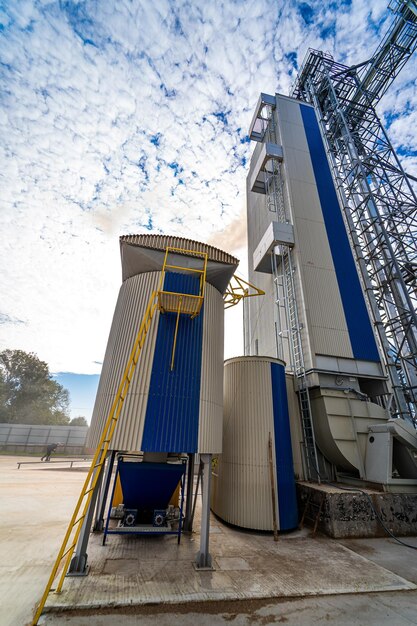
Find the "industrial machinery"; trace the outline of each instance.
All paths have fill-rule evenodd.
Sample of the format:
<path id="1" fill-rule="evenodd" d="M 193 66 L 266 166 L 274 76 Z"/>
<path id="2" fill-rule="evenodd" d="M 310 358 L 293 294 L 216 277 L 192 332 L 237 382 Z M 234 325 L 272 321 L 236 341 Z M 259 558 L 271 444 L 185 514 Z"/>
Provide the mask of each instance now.
<path id="1" fill-rule="evenodd" d="M 221 452 L 223 411 L 223 345 L 224 307 L 236 304 L 243 298 L 262 293 L 243 280 L 232 281 L 238 262 L 236 258 L 212 246 L 178 237 L 147 235 L 130 235 L 120 238 L 123 281 L 116 306 L 99 384 L 88 442 L 96 451 L 43 595 L 35 613 L 33 624 L 37 623 L 55 579 L 59 575 L 56 592 L 60 592 L 66 575 L 84 575 L 88 574 L 87 549 L 91 527 L 107 536 L 112 533 L 177 534 L 179 540 L 183 527 L 191 531 L 193 516 L 194 455 L 199 454 L 202 489 L 202 515 L 199 551 L 196 558 L 196 567 L 210 568 L 209 531 L 211 468 L 212 454 Z M 114 513 L 121 520 L 116 528 L 111 527 L 110 520 L 117 480 L 119 476 L 124 500 L 116 505 Z M 105 528 L 104 515 L 112 479 L 113 491 Z M 170 498 L 180 483 L 180 504 L 171 503 Z M 116 478 L 111 474 L 118 454 L 118 467 Z"/>
<path id="2" fill-rule="evenodd" d="M 281 385 L 281 401 L 289 387 L 290 421 L 299 417 L 301 428 L 292 427 L 292 460 L 298 477 L 318 482 L 324 478 L 380 485 L 380 489 L 417 492 L 417 438 L 414 425 L 417 413 L 417 231 L 417 201 L 410 177 L 404 172 L 374 107 L 417 46 L 417 0 L 400 0 L 390 3 L 396 18 L 371 60 L 349 67 L 336 62 L 330 55 L 310 49 L 290 96 L 261 94 L 250 128 L 250 138 L 256 142 L 248 177 L 249 282 L 259 285 L 258 291 L 243 281 L 233 288 L 228 287 L 239 261 L 214 247 L 181 238 L 151 235 L 132 235 L 121 238 L 123 280 L 112 325 L 95 406 L 89 443 L 97 450 L 32 624 L 36 625 L 61 566 L 56 592 L 60 592 L 67 572 L 78 575 L 87 573 L 87 547 L 90 529 L 103 530 L 104 513 L 116 455 L 122 453 L 119 465 L 124 502 L 117 503 L 118 527 L 111 529 L 107 519 L 106 532 L 168 531 L 177 516 L 179 527 L 191 523 L 194 455 L 200 454 L 202 473 L 202 524 L 196 567 L 210 567 L 209 540 L 209 499 L 212 456 L 221 452 L 223 424 L 223 307 L 245 298 L 245 355 L 263 358 L 269 367 L 276 360 L 287 362 L 287 375 L 292 385 Z M 186 490 L 184 518 L 156 478 L 159 461 L 128 461 L 126 454 L 188 454 L 188 470 L 179 462 L 171 487 L 181 481 L 183 499 Z M 134 466 L 133 474 L 150 472 L 159 497 L 135 491 L 137 480 L 123 478 L 124 463 Z M 231 522 L 245 524 L 245 514 L 241 512 Z M 266 293 L 261 307 L 254 295 Z M 168 475 L 168 456 L 161 462 Z M 271 403 L 277 386 L 271 384 Z M 222 501 L 222 515 L 230 516 Z M 275 448 L 280 442 L 275 431 Z M 285 484 L 293 490 L 293 480 Z"/>
<path id="3" fill-rule="evenodd" d="M 301 68 L 291 96 L 261 94 L 250 127 L 250 138 L 258 143 L 252 157 L 248 179 L 249 278 L 266 292 L 267 306 L 248 301 L 245 307 L 245 354 L 277 357 L 287 362 L 287 370 L 294 375 L 294 390 L 298 397 L 303 436 L 304 468 L 302 476 L 314 481 L 340 478 L 378 483 L 386 489 L 404 490 L 417 488 L 416 437 L 414 428 L 417 412 L 417 315 L 416 311 L 417 199 L 409 176 L 404 172 L 374 107 L 417 46 L 417 4 L 412 0 L 392 3 L 395 20 L 371 60 L 352 67 L 342 66 L 326 53 L 310 50 Z M 378 457 L 385 459 L 376 466 L 369 459 Z M 392 422 L 403 417 L 402 429 Z"/>
<path id="4" fill-rule="evenodd" d="M 103 537 L 103 545 L 105 545 L 107 534 L 176 534 L 180 543 L 183 522 L 183 512 L 185 489 L 186 468 L 188 459 L 187 455 L 162 463 L 145 461 L 143 455 L 125 454 L 119 454 L 118 459 L 116 473 L 114 480 Z M 123 502 L 114 507 L 116 486 L 119 478 Z M 117 525 L 111 523 L 111 518 L 119 520 Z M 175 500 L 175 494 L 179 485 L 179 495 Z"/>

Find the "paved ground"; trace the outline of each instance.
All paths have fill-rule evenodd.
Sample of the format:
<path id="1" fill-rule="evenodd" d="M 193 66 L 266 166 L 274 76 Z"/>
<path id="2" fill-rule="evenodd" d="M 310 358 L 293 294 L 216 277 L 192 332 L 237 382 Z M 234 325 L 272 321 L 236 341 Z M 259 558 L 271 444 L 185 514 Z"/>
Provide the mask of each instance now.
<path id="1" fill-rule="evenodd" d="M 196 572 L 192 566 L 199 539 L 198 535 L 184 536 L 181 545 L 177 546 L 175 537 L 158 537 L 150 538 L 109 536 L 107 546 L 101 547 L 101 536 L 93 536 L 89 546 L 91 573 L 87 578 L 67 579 L 61 596 L 51 595 L 47 606 L 55 611 L 42 616 L 40 624 L 105 626 L 116 623 L 121 626 L 156 624 L 223 624 L 231 622 L 235 625 L 284 623 L 290 626 L 297 624 L 389 624 L 394 625 L 417 624 L 417 571 L 415 551 L 398 545 L 392 539 L 350 540 L 339 542 L 322 537 L 310 538 L 308 532 L 287 534 L 275 543 L 268 534 L 246 532 L 230 528 L 213 518 L 211 548 L 215 566 L 215 572 Z M 16 469 L 16 458 L 0 456 L 0 483 L 2 503 L 0 522 L 0 626 L 22 626 L 29 623 L 34 605 L 41 595 L 78 494 L 85 473 L 80 470 L 66 470 L 43 464 Z M 405 540 L 417 546 L 417 538 Z"/>
<path id="2" fill-rule="evenodd" d="M 86 614 L 79 613 L 56 615 L 47 615 L 41 619 L 43 626 L 115 626 L 163 626 L 179 625 L 184 626 L 263 626 L 271 624 L 285 624 L 285 626 L 314 626 L 318 625 L 357 626 L 408 626 L 417 624 L 417 591 L 387 593 L 325 596 L 299 599 L 239 601 L 231 602 L 207 602 L 200 604 L 189 604 L 185 606 L 169 605 L 146 607 L 133 607 L 129 610 L 116 609 Z"/>

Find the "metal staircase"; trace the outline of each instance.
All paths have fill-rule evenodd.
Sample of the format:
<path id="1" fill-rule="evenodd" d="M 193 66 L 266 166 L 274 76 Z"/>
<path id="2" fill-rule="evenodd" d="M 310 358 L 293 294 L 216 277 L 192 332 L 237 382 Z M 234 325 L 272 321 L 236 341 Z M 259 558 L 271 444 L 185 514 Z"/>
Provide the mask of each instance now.
<path id="1" fill-rule="evenodd" d="M 199 314 L 204 298 L 204 289 L 208 254 L 175 248 L 167 248 L 158 289 L 151 294 L 139 329 L 113 403 L 107 418 L 89 470 L 72 516 L 43 594 L 35 613 L 32 625 L 36 626 L 44 608 L 48 596 L 51 591 L 61 592 L 64 580 L 70 566 L 71 560 L 73 555 L 97 485 L 104 466 L 109 447 L 116 427 L 142 350 L 155 313 L 158 309 L 161 313 L 170 312 L 177 313 L 177 319 L 171 363 L 172 370 L 177 335 L 179 315 L 184 314 L 194 317 Z M 198 274 L 200 281 L 200 288 L 197 296 L 186 293 L 176 293 L 164 290 L 165 275 L 167 271 L 175 271 L 185 273 L 191 272 Z M 169 257 L 171 253 L 188 257 L 198 258 L 202 260 L 202 266 L 198 268 L 169 263 Z M 58 575 L 58 570 L 62 564 L 60 576 L 56 589 L 52 587 Z"/>

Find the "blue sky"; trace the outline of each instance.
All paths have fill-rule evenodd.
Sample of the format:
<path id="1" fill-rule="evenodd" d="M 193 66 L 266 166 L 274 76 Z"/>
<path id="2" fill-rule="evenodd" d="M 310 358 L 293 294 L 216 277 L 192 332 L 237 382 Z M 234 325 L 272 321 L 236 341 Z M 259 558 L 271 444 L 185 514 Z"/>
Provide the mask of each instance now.
<path id="1" fill-rule="evenodd" d="M 118 235 L 141 232 L 176 234 L 206 241 L 238 255 L 245 269 L 245 179 L 253 146 L 247 140 L 247 130 L 260 91 L 288 93 L 298 68 L 309 46 L 331 52 L 340 62 L 355 63 L 368 59 L 392 18 L 386 0 L 305 2 L 271 0 L 189 1 L 150 0 L 86 1 L 13 0 L 0 2 L 0 163 L 1 292 L 0 317 L 0 348 L 17 348 L 35 352 L 56 372 L 92 375 L 99 374 L 121 278 Z M 409 172 L 417 176 L 416 107 L 417 59 L 410 61 L 379 107 Z M 242 314 L 241 310 L 226 316 L 226 356 L 242 352 L 241 330 L 235 331 Z M 76 396 L 73 405 L 85 403 Z"/>
<path id="2" fill-rule="evenodd" d="M 62 372 L 55 376 L 55 380 L 58 382 L 70 392 L 70 401 L 71 399 L 70 409 L 71 417 L 83 416 L 90 419 L 92 413 L 99 380 L 99 374 L 78 374 Z"/>

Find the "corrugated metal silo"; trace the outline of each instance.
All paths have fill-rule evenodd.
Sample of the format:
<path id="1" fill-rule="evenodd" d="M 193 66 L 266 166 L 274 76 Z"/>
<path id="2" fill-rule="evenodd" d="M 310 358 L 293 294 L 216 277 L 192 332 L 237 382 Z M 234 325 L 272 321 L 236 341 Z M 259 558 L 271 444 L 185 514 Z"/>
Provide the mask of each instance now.
<path id="1" fill-rule="evenodd" d="M 148 235 L 121 236 L 121 249 L 123 281 L 117 302 L 106 351 L 90 429 L 89 446 L 96 446 L 112 404 L 150 296 L 158 288 L 167 247 L 208 254 L 204 300 L 200 314 L 193 318 L 188 315 L 180 315 L 174 356 L 176 365 L 171 370 L 171 361 L 177 317 L 175 313 L 156 312 L 137 364 L 110 447 L 111 450 L 160 452 L 215 453 L 221 451 L 223 390 L 223 294 L 238 264 L 237 259 L 222 251 L 202 243 L 175 237 Z M 201 264 L 201 257 L 174 252 L 170 253 L 171 264 L 185 269 L 174 269 L 164 274 L 164 292 L 196 294 L 198 279 L 188 270 Z"/>
<path id="2" fill-rule="evenodd" d="M 273 530 L 273 498 L 279 530 L 287 530 L 295 528 L 298 522 L 290 427 L 286 386 L 285 365 L 279 360 L 267 357 L 239 357 L 226 360 L 224 372 L 224 404 L 223 451 L 213 472 L 212 509 L 219 517 L 229 523 L 250 529 Z M 270 434 L 272 439 L 272 457 L 268 456 Z M 270 475 L 271 463 L 273 471 L 273 484 Z"/>

